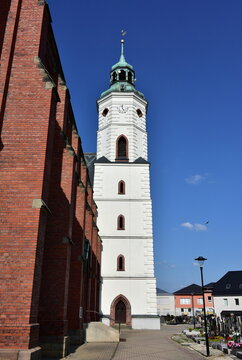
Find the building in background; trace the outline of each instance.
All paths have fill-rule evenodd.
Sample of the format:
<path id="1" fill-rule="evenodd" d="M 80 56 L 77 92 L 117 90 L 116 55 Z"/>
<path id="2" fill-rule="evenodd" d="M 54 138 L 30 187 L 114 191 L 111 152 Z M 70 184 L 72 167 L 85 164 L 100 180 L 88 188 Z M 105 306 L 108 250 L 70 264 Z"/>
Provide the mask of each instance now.
<path id="1" fill-rule="evenodd" d="M 123 50 L 123 40 L 120 60 L 111 68 L 109 89 L 102 93 L 97 103 L 99 120 L 97 140 L 97 159 L 95 163 L 94 186 L 94 197 L 98 207 L 98 225 L 103 243 L 102 264 L 102 276 L 101 309 L 103 316 L 103 320 L 106 324 L 123 323 L 137 329 L 160 329 L 160 322 L 157 313 L 156 290 L 156 280 L 154 276 L 153 242 L 152 223 L 152 207 L 150 195 L 150 165 L 147 158 L 147 142 L 146 121 L 147 101 L 142 93 L 135 89 L 135 75 L 133 67 L 125 61 Z"/>
<path id="2" fill-rule="evenodd" d="M 175 299 L 174 295 L 165 291 L 161 289 L 157 288 L 157 305 L 158 315 L 160 316 L 164 316 L 171 315 L 175 316 Z"/>
<path id="3" fill-rule="evenodd" d="M 0 38 L 1 71 L 0 76 L 0 100 L 1 104 L 0 123 L 0 204 L 0 268 L 1 277 L 0 286 L 0 358 L 23 359 L 38 358 L 42 348 L 42 355 L 63 357 L 68 353 L 69 343 L 81 343 L 83 324 L 98 319 L 99 303 L 99 288 L 101 245 L 96 224 L 97 210 L 87 168 L 70 101 L 70 95 L 67 88 L 51 26 L 51 19 L 48 7 L 43 0 L 4 0 L 1 5 L 0 20 L 1 29 Z"/>
<path id="4" fill-rule="evenodd" d="M 175 300 L 175 308 L 176 316 L 186 315 L 187 316 L 197 316 L 203 312 L 203 304 L 202 289 L 200 285 L 192 284 L 179 290 L 174 292 Z M 212 294 L 212 290 L 205 290 L 205 306 L 207 314 L 214 314 L 214 307 Z"/>
<path id="5" fill-rule="evenodd" d="M 219 280 L 214 284 L 213 292 L 214 302 L 214 306 L 216 315 L 221 317 L 226 316 L 232 314 L 242 316 L 242 271 L 229 271 Z"/>

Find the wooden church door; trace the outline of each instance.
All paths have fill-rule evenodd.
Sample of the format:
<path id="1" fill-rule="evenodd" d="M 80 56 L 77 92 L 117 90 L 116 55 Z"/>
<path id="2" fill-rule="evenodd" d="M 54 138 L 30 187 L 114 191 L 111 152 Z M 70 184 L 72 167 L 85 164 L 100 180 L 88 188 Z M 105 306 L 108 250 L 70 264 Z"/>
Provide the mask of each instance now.
<path id="1" fill-rule="evenodd" d="M 123 301 L 121 299 L 117 304 L 115 308 L 115 322 L 118 323 L 126 323 L 126 307 Z"/>

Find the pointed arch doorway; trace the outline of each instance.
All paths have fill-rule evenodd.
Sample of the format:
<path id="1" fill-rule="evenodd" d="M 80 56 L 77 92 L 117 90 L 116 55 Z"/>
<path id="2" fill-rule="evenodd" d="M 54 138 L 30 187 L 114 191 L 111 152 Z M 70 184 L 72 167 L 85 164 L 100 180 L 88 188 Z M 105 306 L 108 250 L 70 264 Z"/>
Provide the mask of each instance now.
<path id="1" fill-rule="evenodd" d="M 126 307 L 125 303 L 121 300 L 116 304 L 115 309 L 115 323 L 119 323 L 124 324 L 126 323 Z"/>
<path id="2" fill-rule="evenodd" d="M 112 326 L 116 323 L 127 324 L 125 325 L 131 326 L 131 307 L 130 303 L 126 297 L 120 293 L 113 301 L 111 305 L 110 312 L 110 325 Z"/>

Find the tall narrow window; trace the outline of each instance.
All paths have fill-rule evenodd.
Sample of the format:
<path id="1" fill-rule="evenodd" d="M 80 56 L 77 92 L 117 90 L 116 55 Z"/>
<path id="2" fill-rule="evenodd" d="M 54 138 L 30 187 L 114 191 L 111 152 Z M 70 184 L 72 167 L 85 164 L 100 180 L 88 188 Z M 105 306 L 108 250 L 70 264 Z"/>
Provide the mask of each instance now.
<path id="1" fill-rule="evenodd" d="M 119 255 L 117 258 L 117 271 L 125 271 L 125 259 L 123 255 Z"/>
<path id="2" fill-rule="evenodd" d="M 132 83 L 132 74 L 129 70 L 128 75 L 128 81 Z"/>
<path id="3" fill-rule="evenodd" d="M 122 179 L 120 182 L 119 180 L 118 187 L 118 194 L 125 194 L 125 183 Z"/>
<path id="4" fill-rule="evenodd" d="M 123 215 L 119 215 L 118 217 L 117 224 L 117 229 L 120 230 L 125 230 L 125 219 Z"/>
<path id="5" fill-rule="evenodd" d="M 127 138 L 123 135 L 122 135 L 117 139 L 116 148 L 116 160 L 128 160 L 128 142 Z"/>

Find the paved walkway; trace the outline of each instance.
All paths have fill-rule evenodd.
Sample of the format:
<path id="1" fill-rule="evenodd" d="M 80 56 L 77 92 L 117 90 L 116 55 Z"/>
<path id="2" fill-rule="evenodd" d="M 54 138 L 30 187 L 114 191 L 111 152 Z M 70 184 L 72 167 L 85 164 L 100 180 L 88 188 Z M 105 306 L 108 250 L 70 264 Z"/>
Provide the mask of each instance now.
<path id="1" fill-rule="evenodd" d="M 69 360 L 198 360 L 205 359 L 203 355 L 188 346 L 182 346 L 171 339 L 171 336 L 182 331 L 184 326 L 177 325 L 175 326 L 162 326 L 161 330 L 123 330 L 121 333 L 121 341 L 119 344 L 115 343 L 90 343 L 80 346 L 74 353 L 69 355 L 66 359 Z M 218 358 L 214 352 L 211 357 L 212 360 L 218 359 L 220 360 L 231 359 L 219 352 L 219 356 Z M 204 349 L 200 346 L 198 350 L 202 351 Z"/>

